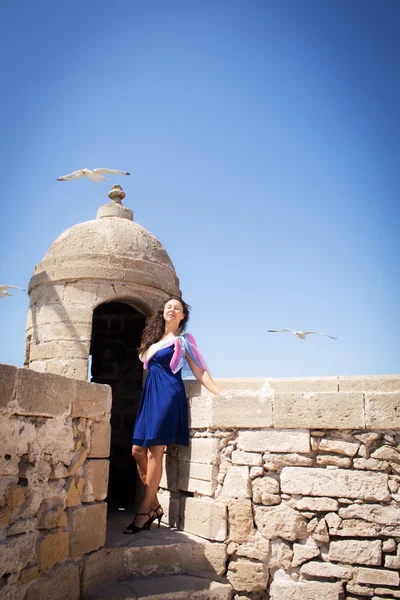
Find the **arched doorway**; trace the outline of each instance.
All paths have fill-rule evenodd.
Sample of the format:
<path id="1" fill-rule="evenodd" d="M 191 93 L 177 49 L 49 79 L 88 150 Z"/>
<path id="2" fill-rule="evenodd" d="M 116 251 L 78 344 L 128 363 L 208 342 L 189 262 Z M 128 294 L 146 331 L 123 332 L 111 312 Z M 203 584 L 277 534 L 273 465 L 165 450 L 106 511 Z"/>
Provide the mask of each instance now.
<path id="1" fill-rule="evenodd" d="M 137 354 L 146 318 L 141 312 L 122 302 L 111 302 L 100 305 L 94 310 L 90 353 L 91 357 L 90 381 L 110 385 L 112 389 L 110 469 L 107 501 L 111 510 L 121 508 L 130 508 L 134 505 L 136 487 L 138 478 L 135 463 L 131 455 L 131 442 L 134 424 L 139 405 L 143 376 L 143 366 Z"/>

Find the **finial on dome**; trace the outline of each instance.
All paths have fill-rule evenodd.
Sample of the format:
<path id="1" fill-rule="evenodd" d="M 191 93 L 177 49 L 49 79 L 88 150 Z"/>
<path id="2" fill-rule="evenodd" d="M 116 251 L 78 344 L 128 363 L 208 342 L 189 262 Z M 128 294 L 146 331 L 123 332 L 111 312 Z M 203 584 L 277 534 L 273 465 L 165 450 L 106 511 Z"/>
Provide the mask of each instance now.
<path id="1" fill-rule="evenodd" d="M 122 188 L 119 184 L 113 186 L 108 194 L 109 199 L 110 198 L 111 202 L 100 207 L 99 208 L 97 214 L 97 218 L 113 217 L 124 218 L 133 221 L 133 212 L 128 208 L 122 205 L 122 201 L 126 195 Z"/>
<path id="2" fill-rule="evenodd" d="M 126 195 L 122 188 L 119 184 L 115 184 L 111 189 L 108 195 L 112 202 L 122 205 L 122 201 L 125 197 Z"/>

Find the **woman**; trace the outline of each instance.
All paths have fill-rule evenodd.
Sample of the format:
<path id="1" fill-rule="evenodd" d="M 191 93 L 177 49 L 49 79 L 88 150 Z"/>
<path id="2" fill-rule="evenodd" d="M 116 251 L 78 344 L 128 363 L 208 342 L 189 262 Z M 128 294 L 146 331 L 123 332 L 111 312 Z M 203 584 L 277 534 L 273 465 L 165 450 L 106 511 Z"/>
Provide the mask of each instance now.
<path id="1" fill-rule="evenodd" d="M 150 319 L 143 332 L 142 341 L 139 351 L 139 356 L 148 372 L 142 395 L 132 441 L 132 454 L 136 461 L 139 475 L 145 487 L 144 496 L 133 521 L 123 532 L 129 534 L 134 534 L 149 528 L 152 522 L 157 518 L 159 526 L 163 513 L 156 494 L 162 474 L 162 460 L 166 445 L 173 444 L 189 445 L 188 414 L 187 400 L 181 372 L 186 359 L 196 379 L 213 394 L 219 394 L 220 390 L 208 372 L 206 363 L 198 350 L 194 338 L 188 333 L 183 333 L 189 318 L 189 307 L 180 297 L 171 297 Z"/>

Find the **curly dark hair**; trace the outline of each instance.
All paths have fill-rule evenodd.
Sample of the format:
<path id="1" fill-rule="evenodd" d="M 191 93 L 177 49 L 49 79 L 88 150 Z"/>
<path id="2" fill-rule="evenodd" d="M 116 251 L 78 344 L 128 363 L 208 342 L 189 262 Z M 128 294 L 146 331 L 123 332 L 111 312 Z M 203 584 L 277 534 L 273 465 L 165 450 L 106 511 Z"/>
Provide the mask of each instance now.
<path id="1" fill-rule="evenodd" d="M 165 331 L 165 321 L 163 316 L 165 305 L 171 300 L 176 300 L 180 302 L 183 308 L 184 317 L 179 324 L 180 331 L 183 332 L 189 319 L 190 310 L 190 306 L 182 300 L 184 299 L 177 296 L 170 296 L 153 315 L 148 318 L 142 335 L 141 344 L 138 350 L 139 354 L 143 353 L 153 344 L 160 340 Z"/>

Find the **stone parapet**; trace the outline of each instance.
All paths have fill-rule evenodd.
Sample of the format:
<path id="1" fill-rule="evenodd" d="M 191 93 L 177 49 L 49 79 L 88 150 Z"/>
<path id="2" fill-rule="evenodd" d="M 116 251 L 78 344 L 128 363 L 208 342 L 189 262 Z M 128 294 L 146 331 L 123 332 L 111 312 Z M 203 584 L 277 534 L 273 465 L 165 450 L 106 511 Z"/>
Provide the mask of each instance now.
<path id="1" fill-rule="evenodd" d="M 400 376 L 381 376 L 377 377 L 330 377 L 326 378 L 246 379 L 217 380 L 223 392 L 221 396 L 212 396 L 196 382 L 189 381 L 185 383 L 190 402 L 192 429 L 233 429 L 256 428 L 297 429 L 333 429 L 337 430 L 360 429 L 383 429 L 400 428 Z"/>
<path id="2" fill-rule="evenodd" d="M 400 556 L 400 376 L 332 377 L 323 378 L 218 380 L 223 393 L 215 397 L 203 390 L 197 382 L 186 382 L 191 408 L 191 445 L 169 454 L 169 470 L 179 473 L 172 489 L 162 481 L 164 506 L 170 508 L 166 520 L 208 540 L 226 544 L 228 557 L 225 576 L 237 594 L 266 594 L 273 600 L 341 600 L 345 597 L 398 598 Z"/>
<path id="3" fill-rule="evenodd" d="M 32 600 L 54 597 L 71 600 L 80 598 L 80 562 L 83 556 L 102 547 L 105 541 L 107 504 L 103 501 L 107 494 L 111 399 L 110 387 L 6 365 L 0 365 L 0 577 L 5 576 L 0 591 L 0 598 L 18 600 L 23 597 Z"/>

